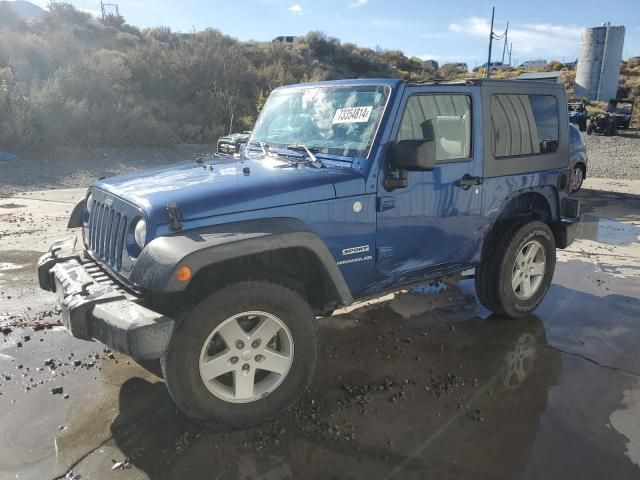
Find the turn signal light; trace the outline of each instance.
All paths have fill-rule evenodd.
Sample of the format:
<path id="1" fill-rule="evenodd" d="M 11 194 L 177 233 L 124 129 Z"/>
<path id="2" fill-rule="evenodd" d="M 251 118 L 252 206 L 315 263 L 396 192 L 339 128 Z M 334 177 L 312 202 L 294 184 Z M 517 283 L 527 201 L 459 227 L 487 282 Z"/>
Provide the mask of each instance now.
<path id="1" fill-rule="evenodd" d="M 182 282 L 186 282 L 190 280 L 192 276 L 192 271 L 189 267 L 185 266 L 182 266 L 177 269 L 176 273 L 176 277 L 178 281 Z"/>

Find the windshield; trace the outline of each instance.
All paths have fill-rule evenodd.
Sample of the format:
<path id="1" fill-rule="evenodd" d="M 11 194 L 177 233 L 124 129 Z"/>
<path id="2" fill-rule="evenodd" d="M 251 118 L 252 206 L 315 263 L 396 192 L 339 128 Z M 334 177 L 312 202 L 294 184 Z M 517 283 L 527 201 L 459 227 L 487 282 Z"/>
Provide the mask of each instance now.
<path id="1" fill-rule="evenodd" d="M 628 103 L 618 103 L 616 106 L 617 113 L 626 114 L 630 114 L 632 109 L 632 104 Z"/>
<path id="2" fill-rule="evenodd" d="M 271 146 L 284 147 L 293 144 L 302 144 L 317 152 L 343 156 L 366 157 L 373 141 L 384 110 L 389 93 L 389 88 L 381 86 L 343 86 L 339 87 L 313 87 L 298 89 L 289 89 L 275 92 L 270 96 L 259 117 L 251 141 L 263 142 Z"/>

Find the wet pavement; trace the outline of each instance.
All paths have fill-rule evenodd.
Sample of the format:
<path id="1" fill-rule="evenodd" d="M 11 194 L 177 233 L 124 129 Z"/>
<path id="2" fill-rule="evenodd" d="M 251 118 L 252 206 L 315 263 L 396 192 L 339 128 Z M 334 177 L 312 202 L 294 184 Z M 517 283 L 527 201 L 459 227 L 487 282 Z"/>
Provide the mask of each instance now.
<path id="1" fill-rule="evenodd" d="M 301 404 L 278 420 L 244 431 L 225 432 L 203 429 L 178 414 L 161 380 L 124 356 L 105 351 L 103 345 L 75 340 L 60 327 L 54 295 L 38 291 L 33 273 L 40 239 L 0 250 L 0 454 L 0 478 L 42 479 L 51 478 L 133 479 L 162 478 L 275 480 L 304 478 L 491 479 L 623 479 L 640 477 L 640 195 L 583 191 L 585 221 L 580 240 L 559 255 L 554 284 L 535 316 L 513 321 L 492 316 L 475 302 L 472 279 L 453 287 L 438 284 L 419 288 L 321 320 L 321 353 L 316 380 Z"/>

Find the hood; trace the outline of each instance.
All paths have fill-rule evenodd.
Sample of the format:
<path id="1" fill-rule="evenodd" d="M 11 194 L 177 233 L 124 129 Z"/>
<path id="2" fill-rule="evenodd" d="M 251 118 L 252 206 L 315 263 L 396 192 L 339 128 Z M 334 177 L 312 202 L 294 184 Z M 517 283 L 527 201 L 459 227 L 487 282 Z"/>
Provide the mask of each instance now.
<path id="1" fill-rule="evenodd" d="M 363 174 L 350 168 L 331 167 L 318 169 L 307 166 L 296 166 L 284 161 L 272 158 L 257 160 L 229 158 L 215 163 L 194 163 L 168 167 L 100 180 L 93 186 L 111 193 L 141 208 L 151 224 L 157 225 L 169 223 L 166 210 L 167 203 L 175 202 L 180 211 L 183 220 L 187 220 L 261 209 L 326 200 L 336 198 L 336 191 L 347 192 L 351 195 L 363 193 L 365 186 Z"/>

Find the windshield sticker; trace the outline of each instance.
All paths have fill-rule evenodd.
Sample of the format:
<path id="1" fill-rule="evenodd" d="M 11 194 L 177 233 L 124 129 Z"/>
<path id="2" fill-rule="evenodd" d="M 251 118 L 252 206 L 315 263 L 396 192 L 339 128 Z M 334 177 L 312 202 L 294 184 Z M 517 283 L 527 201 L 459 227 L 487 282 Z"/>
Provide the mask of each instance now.
<path id="1" fill-rule="evenodd" d="M 364 123 L 368 122 L 373 108 L 373 106 L 366 106 L 362 107 L 358 107 L 342 108 L 337 110 L 334 116 L 332 124 L 357 123 Z"/>

